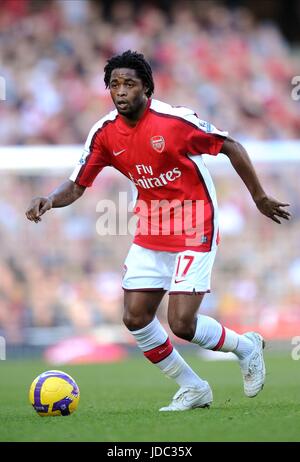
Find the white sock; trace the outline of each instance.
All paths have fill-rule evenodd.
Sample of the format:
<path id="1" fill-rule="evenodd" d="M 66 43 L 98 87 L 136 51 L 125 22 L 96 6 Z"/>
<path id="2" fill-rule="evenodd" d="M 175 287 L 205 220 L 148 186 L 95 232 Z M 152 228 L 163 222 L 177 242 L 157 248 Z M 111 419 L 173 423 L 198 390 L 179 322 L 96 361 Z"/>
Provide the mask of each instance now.
<path id="1" fill-rule="evenodd" d="M 237 355 L 240 360 L 244 359 L 250 355 L 252 353 L 253 349 L 253 344 L 250 339 L 249 339 L 243 335 L 238 335 L 238 343 L 236 348 L 233 352 Z"/>
<path id="2" fill-rule="evenodd" d="M 239 359 L 243 359 L 249 355 L 253 350 L 253 344 L 250 339 L 231 330 L 221 325 L 219 322 L 212 318 L 204 315 L 198 315 L 195 334 L 191 342 L 195 343 L 206 349 L 215 350 L 225 352 L 232 352 L 236 354 Z"/>
<path id="3" fill-rule="evenodd" d="M 150 361 L 157 365 L 167 377 L 172 378 L 177 382 L 180 387 L 196 387 L 203 386 L 204 382 L 190 367 L 173 347 L 168 337 L 167 333 L 160 323 L 156 316 L 148 325 L 141 329 L 137 330 L 131 332 L 135 338 L 139 347 Z"/>

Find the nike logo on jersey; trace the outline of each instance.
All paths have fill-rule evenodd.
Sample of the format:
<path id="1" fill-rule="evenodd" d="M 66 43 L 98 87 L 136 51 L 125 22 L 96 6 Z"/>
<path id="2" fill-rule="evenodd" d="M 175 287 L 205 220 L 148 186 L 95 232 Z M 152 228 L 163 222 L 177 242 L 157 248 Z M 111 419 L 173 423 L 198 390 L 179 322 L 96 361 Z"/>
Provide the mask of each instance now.
<path id="1" fill-rule="evenodd" d="M 182 280 L 177 280 L 173 281 L 176 283 L 174 284 L 180 283 L 186 280 L 184 279 L 180 279 Z"/>
<path id="2" fill-rule="evenodd" d="M 125 151 L 127 150 L 125 149 L 123 149 L 117 152 L 113 151 L 114 156 L 117 156 L 121 154 Z"/>

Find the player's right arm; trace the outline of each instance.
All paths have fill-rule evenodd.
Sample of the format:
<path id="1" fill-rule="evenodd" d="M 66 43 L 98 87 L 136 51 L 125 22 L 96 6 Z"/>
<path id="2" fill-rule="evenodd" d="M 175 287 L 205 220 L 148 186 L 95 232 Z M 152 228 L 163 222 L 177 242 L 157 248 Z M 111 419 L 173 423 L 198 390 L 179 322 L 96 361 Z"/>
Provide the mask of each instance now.
<path id="1" fill-rule="evenodd" d="M 52 208 L 64 207 L 69 205 L 78 199 L 85 191 L 86 187 L 79 185 L 71 180 L 67 180 L 57 188 L 48 196 L 44 197 L 45 196 L 37 197 L 33 198 L 26 212 L 26 216 L 29 220 L 37 223 L 41 221 L 41 217 L 44 213 Z"/>

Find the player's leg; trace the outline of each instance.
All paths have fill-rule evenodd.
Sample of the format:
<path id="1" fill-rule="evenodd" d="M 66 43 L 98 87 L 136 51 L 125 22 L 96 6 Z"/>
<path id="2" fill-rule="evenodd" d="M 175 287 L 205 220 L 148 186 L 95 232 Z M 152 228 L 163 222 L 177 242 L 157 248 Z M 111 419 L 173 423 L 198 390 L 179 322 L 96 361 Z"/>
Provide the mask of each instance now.
<path id="1" fill-rule="evenodd" d="M 206 349 L 235 353 L 239 359 L 244 381 L 244 391 L 247 396 L 253 397 L 262 389 L 265 378 L 265 368 L 263 358 L 264 341 L 260 335 L 252 332 L 241 335 L 223 326 L 215 319 L 197 313 L 205 293 L 210 290 L 210 278 L 215 252 L 201 253 L 187 251 L 178 254 L 171 285 L 168 313 L 169 324 L 173 332 L 179 337 L 197 344 Z"/>
<path id="2" fill-rule="evenodd" d="M 124 322 L 136 339 L 139 346 L 149 360 L 157 365 L 167 376 L 172 378 L 182 387 L 186 388 L 190 387 L 201 388 L 202 395 L 198 395 L 198 399 L 195 405 L 199 407 L 208 405 L 212 400 L 212 394 L 210 388 L 188 365 L 171 344 L 167 334 L 155 316 L 157 308 L 166 290 L 169 290 L 172 277 L 174 262 L 176 258 L 176 253 L 158 252 L 132 244 L 126 259 L 124 267 L 125 271 L 122 284 L 125 291 L 125 301 Z M 184 410 L 188 408 L 182 402 L 176 403 L 173 408 L 167 410 Z"/>
<path id="3" fill-rule="evenodd" d="M 162 289 L 154 290 L 147 289 L 138 291 L 125 289 L 124 292 L 124 307 L 123 322 L 128 329 L 133 332 L 144 328 L 153 321 L 158 307 L 166 291 Z"/>
<path id="4" fill-rule="evenodd" d="M 169 296 L 168 315 L 169 326 L 176 336 L 197 344 L 206 349 L 217 351 L 230 352 L 236 353 L 239 359 L 243 359 L 249 355 L 253 349 L 253 344 L 249 339 L 223 326 L 216 320 L 208 316 L 202 315 L 197 313 L 203 300 L 204 294 L 197 294 L 193 293 L 187 294 L 180 293 L 174 294 L 174 293 Z"/>
<path id="5" fill-rule="evenodd" d="M 201 407 L 208 406 L 212 400 L 211 392 L 204 381 L 196 374 L 184 360 L 171 343 L 167 333 L 155 315 L 157 309 L 165 293 L 165 290 L 153 291 L 134 291 L 125 290 L 124 295 L 124 315 L 123 319 L 124 323 L 135 338 L 138 346 L 143 352 L 146 358 L 158 367 L 166 376 L 175 380 L 180 387 L 202 389 L 202 400 L 197 399 L 197 407 Z M 185 410 L 185 408 L 180 409 L 171 409 L 174 410 Z"/>
<path id="6" fill-rule="evenodd" d="M 199 345 L 203 348 L 216 351 L 228 352 L 232 352 L 236 354 L 239 360 L 243 375 L 245 394 L 250 397 L 256 396 L 263 387 L 265 376 L 265 369 L 262 351 L 264 347 L 264 343 L 262 338 L 259 334 L 252 332 L 241 335 L 232 330 L 225 327 L 214 319 L 208 316 L 197 314 L 200 305 L 203 298 L 204 294 L 195 295 L 191 294 L 172 294 L 169 301 L 168 316 L 170 326 L 175 335 L 186 340 Z"/>

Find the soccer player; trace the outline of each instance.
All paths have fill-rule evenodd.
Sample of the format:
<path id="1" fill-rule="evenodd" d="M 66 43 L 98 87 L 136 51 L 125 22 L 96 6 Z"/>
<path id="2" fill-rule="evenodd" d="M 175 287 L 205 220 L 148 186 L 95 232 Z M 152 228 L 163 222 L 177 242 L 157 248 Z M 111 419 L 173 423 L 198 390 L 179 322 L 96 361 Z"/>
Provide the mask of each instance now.
<path id="1" fill-rule="evenodd" d="M 158 366 L 164 374 L 176 381 L 179 387 L 170 404 L 159 410 L 164 411 L 181 411 L 209 406 L 213 400 L 212 391 L 209 384 L 195 373 L 173 346 L 166 332 L 156 316 L 158 306 L 166 292 L 169 291 L 168 320 L 171 329 L 176 336 L 208 349 L 235 353 L 239 361 L 244 383 L 244 391 L 247 397 L 254 397 L 262 390 L 265 380 L 265 368 L 263 356 L 264 341 L 260 333 L 250 332 L 241 335 L 225 327 L 213 318 L 198 313 L 204 294 L 210 291 L 210 278 L 218 243 L 218 214 L 215 190 L 211 177 L 202 159 L 202 154 L 216 155 L 221 152 L 228 156 L 232 165 L 247 187 L 258 210 L 276 223 L 280 223 L 279 218 L 289 219 L 290 215 L 284 208 L 290 204 L 281 203 L 267 195 L 262 186 L 246 151 L 242 145 L 209 123 L 199 119 L 193 110 L 183 107 L 175 107 L 151 98 L 154 88 L 151 68 L 143 55 L 129 50 L 108 60 L 105 69 L 104 81 L 109 90 L 116 109 L 99 120 L 92 128 L 87 139 L 83 155 L 69 179 L 46 197 L 37 197 L 33 199 L 26 213 L 28 219 L 38 223 L 44 213 L 52 208 L 68 206 L 81 196 L 105 166 L 113 166 L 131 180 L 138 197 L 135 212 L 139 218 L 136 235 L 125 262 L 125 274 L 123 279 L 124 299 L 124 322 L 147 359 Z"/>

